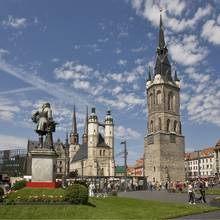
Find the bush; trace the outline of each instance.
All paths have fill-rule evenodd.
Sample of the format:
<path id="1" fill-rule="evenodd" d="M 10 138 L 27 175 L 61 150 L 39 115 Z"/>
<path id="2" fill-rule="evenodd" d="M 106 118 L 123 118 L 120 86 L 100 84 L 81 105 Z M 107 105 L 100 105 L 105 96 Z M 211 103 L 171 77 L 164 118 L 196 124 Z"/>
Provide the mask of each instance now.
<path id="1" fill-rule="evenodd" d="M 86 181 L 84 180 L 77 180 L 73 183 L 76 184 L 80 184 L 88 188 L 88 185 Z"/>
<path id="2" fill-rule="evenodd" d="M 75 183 L 75 184 L 72 185 L 67 187 L 66 189 L 65 196 L 65 200 L 71 203 L 76 204 L 87 204 L 88 202 L 88 188 L 85 186 L 84 185 Z"/>
<path id="3" fill-rule="evenodd" d="M 20 180 L 22 181 L 18 181 L 13 185 L 12 190 L 18 190 L 25 187 L 26 185 L 26 181 L 24 180 Z"/>
<path id="4" fill-rule="evenodd" d="M 0 187 L 0 196 L 1 198 L 4 194 L 4 191 L 2 187 Z"/>

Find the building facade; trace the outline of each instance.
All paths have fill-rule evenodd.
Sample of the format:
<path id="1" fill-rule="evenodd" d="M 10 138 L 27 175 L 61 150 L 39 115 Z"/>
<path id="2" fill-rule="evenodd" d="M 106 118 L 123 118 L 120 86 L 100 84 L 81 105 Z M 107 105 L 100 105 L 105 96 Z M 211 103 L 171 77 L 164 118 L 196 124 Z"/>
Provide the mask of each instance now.
<path id="1" fill-rule="evenodd" d="M 155 181 L 180 180 L 180 181 L 185 179 L 184 164 L 184 154 L 185 148 L 184 137 L 182 133 L 180 115 L 180 83 L 175 70 L 174 76 L 172 73 L 171 66 L 168 57 L 168 50 L 165 43 L 162 19 L 162 14 L 160 17 L 159 44 L 157 48 L 157 56 L 153 76 L 150 70 L 146 86 L 147 97 L 148 123 L 147 134 L 144 141 L 145 167 L 145 177 L 147 177 L 149 181 Z"/>
<path id="2" fill-rule="evenodd" d="M 11 177 L 20 177 L 24 175 L 26 170 L 26 162 L 27 150 L 25 149 L 15 149 L 11 150 L 4 150 L 0 151 L 0 174 L 3 175 L 3 174 L 7 175 Z"/>
<path id="3" fill-rule="evenodd" d="M 72 127 L 72 130 L 70 134 L 69 159 L 70 161 L 70 172 L 73 172 L 77 170 L 79 176 L 115 176 L 114 146 L 114 128 L 113 119 L 111 115 L 111 111 L 109 109 L 103 123 L 99 123 L 98 117 L 93 107 L 91 113 L 88 117 L 88 110 L 87 110 L 85 122 L 84 132 L 82 136 L 82 144 L 79 143 L 79 136 L 77 130 L 76 116 L 75 107 L 74 107 Z M 101 126 L 104 130 L 103 136 L 100 131 Z"/>
<path id="4" fill-rule="evenodd" d="M 201 178 L 205 179 L 208 178 L 215 177 L 215 159 L 214 161 L 215 154 L 214 147 L 211 147 L 188 153 L 185 154 L 185 165 L 186 179 L 194 179 Z"/>

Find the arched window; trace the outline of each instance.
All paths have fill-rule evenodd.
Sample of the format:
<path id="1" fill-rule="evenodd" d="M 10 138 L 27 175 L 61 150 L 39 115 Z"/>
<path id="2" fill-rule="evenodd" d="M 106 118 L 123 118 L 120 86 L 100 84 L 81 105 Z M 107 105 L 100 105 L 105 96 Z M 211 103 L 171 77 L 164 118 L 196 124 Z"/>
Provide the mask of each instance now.
<path id="1" fill-rule="evenodd" d="M 181 122 L 179 122 L 179 133 L 182 134 Z"/>
<path id="2" fill-rule="evenodd" d="M 153 106 L 153 94 L 151 93 L 149 97 L 149 108 L 151 109 Z"/>
<path id="3" fill-rule="evenodd" d="M 162 95 L 160 89 L 158 92 L 157 90 L 156 97 L 156 104 L 159 104 L 157 105 L 161 104 L 162 100 Z"/>
<path id="4" fill-rule="evenodd" d="M 103 156 L 105 156 L 105 150 L 103 150 Z"/>
<path id="5" fill-rule="evenodd" d="M 171 91 L 168 95 L 168 110 L 173 110 L 173 95 Z"/>
<path id="6" fill-rule="evenodd" d="M 173 107 L 172 110 L 176 111 L 176 97 L 177 96 L 173 95 L 173 104 L 172 102 Z"/>
<path id="7" fill-rule="evenodd" d="M 174 121 L 174 132 L 177 132 L 177 121 Z"/>
<path id="8" fill-rule="evenodd" d="M 100 157 L 102 154 L 102 150 L 100 150 Z"/>
<path id="9" fill-rule="evenodd" d="M 159 118 L 159 124 L 158 122 L 159 126 L 159 130 L 162 130 L 161 118 Z"/>
<path id="10" fill-rule="evenodd" d="M 170 132 L 170 120 L 168 118 L 167 123 L 167 132 Z"/>
<path id="11" fill-rule="evenodd" d="M 153 169 L 155 173 L 156 171 L 156 169 L 154 165 Z"/>
<path id="12" fill-rule="evenodd" d="M 153 132 L 154 130 L 153 120 L 152 122 L 151 120 L 150 125 L 150 132 Z"/>

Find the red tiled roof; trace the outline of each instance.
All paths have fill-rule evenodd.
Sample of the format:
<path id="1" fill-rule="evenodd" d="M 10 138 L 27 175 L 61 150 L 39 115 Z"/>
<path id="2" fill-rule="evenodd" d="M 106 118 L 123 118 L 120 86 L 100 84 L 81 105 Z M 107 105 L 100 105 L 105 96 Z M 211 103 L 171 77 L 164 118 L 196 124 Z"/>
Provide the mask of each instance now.
<path id="1" fill-rule="evenodd" d="M 204 148 L 204 149 L 192 152 L 185 153 L 185 160 L 190 160 L 197 159 L 199 157 L 206 157 L 214 153 L 214 147 L 206 147 L 208 148 Z"/>

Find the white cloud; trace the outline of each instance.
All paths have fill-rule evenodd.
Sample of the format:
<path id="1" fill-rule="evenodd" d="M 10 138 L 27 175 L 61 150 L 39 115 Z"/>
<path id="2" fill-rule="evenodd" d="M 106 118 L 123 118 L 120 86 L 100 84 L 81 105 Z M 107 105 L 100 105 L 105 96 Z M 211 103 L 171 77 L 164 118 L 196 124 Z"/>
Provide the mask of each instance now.
<path id="1" fill-rule="evenodd" d="M 126 66 L 127 62 L 127 60 L 120 59 L 117 63 L 117 64 L 122 66 Z"/>
<path id="2" fill-rule="evenodd" d="M 62 103 L 67 103 L 72 104 L 72 100 L 76 100 L 74 101 L 77 102 L 79 106 L 84 108 L 84 106 L 88 105 L 89 102 L 86 97 L 84 97 L 81 95 L 77 94 L 72 91 L 65 88 L 59 84 L 47 82 L 39 76 L 33 72 L 26 72 L 24 69 L 16 67 L 13 66 L 0 56 L 0 70 L 17 78 L 24 82 L 25 82 L 30 85 L 41 91 L 45 92 L 46 94 L 56 98 Z"/>
<path id="3" fill-rule="evenodd" d="M 201 36 L 203 37 L 210 42 L 214 44 L 220 44 L 220 15 L 219 15 L 217 19 L 217 22 L 213 20 L 209 20 L 204 24 L 202 28 L 202 32 Z"/>
<path id="4" fill-rule="evenodd" d="M 0 119 L 2 120 L 9 121 L 13 120 L 14 116 L 15 113 L 20 111 L 20 108 L 14 104 L 11 100 L 4 98 L 0 98 Z"/>
<path id="5" fill-rule="evenodd" d="M 27 138 L 19 137 L 10 135 L 6 135 L 0 134 L 0 149 L 2 150 L 11 149 L 22 148 L 26 148 L 27 146 Z"/>
<path id="6" fill-rule="evenodd" d="M 88 91 L 90 88 L 91 87 L 89 82 L 87 81 L 85 81 L 79 80 L 78 79 L 73 82 L 73 87 L 76 89 L 82 89 Z"/>
<path id="7" fill-rule="evenodd" d="M 63 79 L 67 80 L 72 79 L 85 79 L 89 77 L 89 73 L 90 74 L 94 71 L 93 68 L 90 67 L 86 65 L 82 65 L 74 61 L 67 61 L 60 67 L 55 69 L 54 72 L 56 76 L 57 79 Z"/>
<path id="8" fill-rule="evenodd" d="M 117 93 L 119 94 L 115 94 L 115 98 L 113 99 L 108 98 L 100 96 L 101 97 L 97 97 L 97 101 L 101 103 L 103 103 L 107 105 L 118 109 L 129 108 L 133 108 L 135 106 L 143 106 L 145 103 L 145 99 L 138 97 L 136 94 L 132 93 Z"/>
<path id="9" fill-rule="evenodd" d="M 136 131 L 131 128 L 126 128 L 120 125 L 121 126 L 116 126 L 115 129 L 115 134 L 116 138 L 121 139 L 125 139 L 123 138 L 130 139 L 137 139 L 141 137 L 141 134 L 140 133 Z"/>
<path id="10" fill-rule="evenodd" d="M 163 14 L 164 20 L 166 23 L 166 27 L 168 27 L 174 31 L 174 32 L 178 32 L 194 28 L 203 17 L 207 16 L 211 13 L 212 9 L 211 5 L 207 4 L 204 8 L 198 8 L 192 17 L 188 19 L 184 18 L 180 19 L 176 18 L 176 16 L 182 15 L 183 11 L 185 10 L 187 5 L 186 1 L 174 0 L 165 0 L 161 2 L 162 9 L 163 7 Z M 132 6 L 136 11 L 136 13 L 142 16 L 150 21 L 154 26 L 158 26 L 159 24 L 159 16 L 160 7 L 158 2 L 157 1 L 147 0 L 132 0 Z"/>
<path id="11" fill-rule="evenodd" d="M 184 35 L 182 40 L 176 40 L 176 39 L 171 42 L 170 43 L 169 50 L 173 60 L 177 62 L 182 65 L 188 66 L 190 65 L 194 65 L 201 61 L 207 56 L 208 52 L 207 48 L 199 46 L 199 43 L 197 37 L 194 35 Z"/>
<path id="12" fill-rule="evenodd" d="M 27 25 L 27 19 L 23 17 L 21 18 L 15 18 L 11 15 L 9 15 L 7 20 L 3 20 L 2 23 L 4 26 L 13 28 L 17 29 L 21 28 L 25 28 Z"/>
<path id="13" fill-rule="evenodd" d="M 113 89 L 112 90 L 112 94 L 115 95 L 122 91 L 123 90 L 122 87 L 118 86 L 117 86 Z"/>
<path id="14" fill-rule="evenodd" d="M 131 49 L 131 51 L 137 53 L 142 52 L 147 50 L 147 46 L 139 46 L 141 47 Z"/>
<path id="15" fill-rule="evenodd" d="M 105 42 L 109 41 L 109 38 L 102 38 L 98 39 L 98 42 L 101 43 L 105 43 Z"/>

